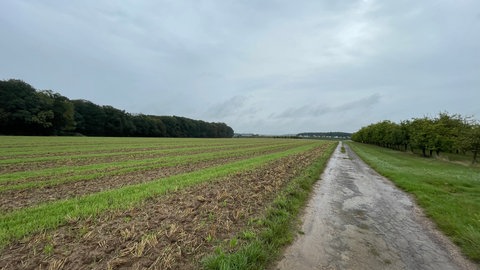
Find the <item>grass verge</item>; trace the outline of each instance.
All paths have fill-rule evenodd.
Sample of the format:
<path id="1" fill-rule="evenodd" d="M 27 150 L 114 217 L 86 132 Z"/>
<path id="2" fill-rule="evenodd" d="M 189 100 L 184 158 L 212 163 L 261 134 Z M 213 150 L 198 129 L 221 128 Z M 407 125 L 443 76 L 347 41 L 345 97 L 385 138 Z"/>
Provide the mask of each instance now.
<path id="1" fill-rule="evenodd" d="M 352 149 L 367 163 L 378 172 L 391 180 L 400 188 L 414 195 L 418 203 L 443 232 L 453 240 L 462 250 L 465 255 L 477 263 L 480 263 L 480 168 L 470 167 L 430 158 L 422 158 L 411 154 L 373 146 L 349 142 Z"/>
<path id="2" fill-rule="evenodd" d="M 283 247 L 291 242 L 294 237 L 296 224 L 300 211 L 306 204 L 313 185 L 318 179 L 326 164 L 337 144 L 332 142 L 324 153 L 316 161 L 297 177 L 291 181 L 286 187 L 276 198 L 266 212 L 265 216 L 257 220 L 253 220 L 246 229 L 237 236 L 222 244 L 217 247 L 214 254 L 207 257 L 201 262 L 204 269 L 264 269 L 271 263 L 277 259 Z M 242 243 L 237 246 L 232 250 L 232 241 L 237 239 L 243 239 Z"/>

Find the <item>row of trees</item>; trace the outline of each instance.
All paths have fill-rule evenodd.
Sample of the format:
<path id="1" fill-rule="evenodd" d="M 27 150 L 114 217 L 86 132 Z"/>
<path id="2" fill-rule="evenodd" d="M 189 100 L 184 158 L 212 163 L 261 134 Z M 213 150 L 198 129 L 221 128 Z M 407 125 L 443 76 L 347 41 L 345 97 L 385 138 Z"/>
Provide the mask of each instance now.
<path id="1" fill-rule="evenodd" d="M 477 162 L 477 154 L 480 150 L 480 126 L 479 122 L 468 117 L 463 117 L 460 115 L 450 115 L 447 113 L 441 113 L 436 117 L 432 118 L 428 117 L 416 118 L 395 123 L 387 120 L 364 127 L 352 135 L 352 140 L 359 142 L 378 145 L 379 146 L 405 151 L 409 148 L 413 151 L 416 149 L 421 151 L 424 156 L 440 155 L 441 152 L 460 153 L 466 154 L 469 150 L 473 153 L 473 163 Z"/>
<path id="2" fill-rule="evenodd" d="M 212 138 L 227 137 L 232 137 L 234 132 L 232 128 L 223 123 L 212 123 L 175 116 L 134 115 L 110 106 L 100 106 L 86 100 L 71 100 L 59 94 L 49 90 L 45 91 L 37 91 L 30 85 L 20 80 L 0 81 L 0 134 L 9 135 L 66 135 L 81 134 L 89 136 L 127 136 L 150 137 L 208 137 Z"/>
<path id="3" fill-rule="evenodd" d="M 313 138 L 332 139 L 350 139 L 352 134 L 351 133 L 341 132 L 303 132 L 305 133 L 301 133 L 297 134 L 297 136 L 302 137 Z"/>

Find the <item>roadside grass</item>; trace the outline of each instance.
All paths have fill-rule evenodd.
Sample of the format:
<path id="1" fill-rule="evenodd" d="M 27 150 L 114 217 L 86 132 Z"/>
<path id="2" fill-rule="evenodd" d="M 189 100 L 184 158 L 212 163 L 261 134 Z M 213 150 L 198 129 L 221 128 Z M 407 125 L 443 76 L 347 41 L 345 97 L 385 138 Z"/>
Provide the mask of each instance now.
<path id="1" fill-rule="evenodd" d="M 400 188 L 414 195 L 418 203 L 429 217 L 436 223 L 438 227 L 460 247 L 465 255 L 474 261 L 480 264 L 480 168 L 462 165 L 437 159 L 419 157 L 411 154 L 359 143 L 348 142 L 352 149 L 367 163 L 378 172 L 391 180 Z"/>
<path id="2" fill-rule="evenodd" d="M 231 240 L 222 243 L 216 248 L 215 253 L 204 258 L 202 262 L 202 267 L 206 269 L 264 269 L 278 258 L 282 249 L 294 239 L 300 211 L 305 206 L 311 192 L 313 184 L 318 180 L 321 173 L 325 167 L 328 160 L 335 149 L 337 143 L 333 142 L 324 142 L 329 144 L 322 156 L 320 157 L 297 177 L 290 181 L 288 185 L 280 192 L 266 212 L 265 216 L 250 222 L 246 229 L 232 239 L 242 239 L 242 242 L 233 249 L 229 244 Z"/>
<path id="3" fill-rule="evenodd" d="M 479 167 L 480 169 L 480 163 L 472 164 L 473 154 L 470 152 L 468 152 L 464 154 L 446 153 L 441 153 L 440 156 L 436 157 L 438 159 L 451 162 L 473 167 Z"/>
<path id="4" fill-rule="evenodd" d="M 24 208 L 16 211 L 5 213 L 0 216 L 0 249 L 13 240 L 41 231 L 55 228 L 73 219 L 82 218 L 99 214 L 110 209 L 127 209 L 149 197 L 163 194 L 169 191 L 179 189 L 203 182 L 228 176 L 229 174 L 253 169 L 274 160 L 298 153 L 308 151 L 322 144 L 321 143 L 310 141 L 304 141 L 303 143 L 288 150 L 283 149 L 279 152 L 266 154 L 197 171 L 181 174 L 159 179 L 146 183 L 128 186 L 112 190 L 109 190 L 66 200 L 60 200 L 31 207 Z"/>

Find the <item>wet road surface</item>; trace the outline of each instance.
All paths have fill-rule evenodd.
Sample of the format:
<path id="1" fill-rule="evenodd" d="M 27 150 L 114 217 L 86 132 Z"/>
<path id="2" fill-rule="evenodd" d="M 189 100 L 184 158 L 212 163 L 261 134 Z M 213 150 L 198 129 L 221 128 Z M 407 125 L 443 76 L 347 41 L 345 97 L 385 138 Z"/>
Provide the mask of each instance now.
<path id="1" fill-rule="evenodd" d="M 398 189 L 388 180 L 379 175 L 361 160 L 345 145 L 345 153 L 341 152 L 340 143 L 328 164 L 320 181 L 316 184 L 313 196 L 306 209 L 300 234 L 296 240 L 285 252 L 275 269 L 436 269 L 478 269 L 473 264 L 463 258 L 456 247 L 444 236 L 440 234 L 412 201 L 410 197 Z"/>

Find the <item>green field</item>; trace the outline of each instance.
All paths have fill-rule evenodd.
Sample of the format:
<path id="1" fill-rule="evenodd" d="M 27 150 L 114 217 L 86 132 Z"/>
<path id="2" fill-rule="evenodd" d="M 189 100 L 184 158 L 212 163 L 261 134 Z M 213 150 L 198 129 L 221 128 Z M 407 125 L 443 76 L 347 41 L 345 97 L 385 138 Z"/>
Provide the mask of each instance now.
<path id="1" fill-rule="evenodd" d="M 161 138 L 103 138 L 81 137 L 8 137 L 0 137 L 0 245 L 3 251 L 2 258 L 25 257 L 24 265 L 42 265 L 46 267 L 71 265 L 77 248 L 92 249 L 102 255 L 90 262 L 88 253 L 85 259 L 94 267 L 110 267 L 126 256 L 133 256 L 130 262 L 143 263 L 152 251 L 162 245 L 168 250 L 177 246 L 191 251 L 179 255 L 172 251 L 172 266 L 186 259 L 199 262 L 197 255 L 212 252 L 213 248 L 245 227 L 247 221 L 265 214 L 268 207 L 281 192 L 295 179 L 312 166 L 321 168 L 335 146 L 334 142 L 310 140 L 262 139 L 183 139 Z M 193 242 L 182 246 L 178 241 L 170 242 L 172 227 L 185 229 L 198 246 L 193 247 Z M 199 209 L 214 202 L 210 208 L 221 210 L 213 212 L 207 207 L 204 212 L 174 208 L 179 204 L 192 204 L 191 208 Z M 159 210 L 173 207 L 170 212 L 179 211 L 178 215 L 167 218 L 162 217 L 154 218 Z M 117 241 L 119 233 L 124 242 L 117 244 L 118 248 L 103 250 L 110 242 Z M 105 227 L 110 224 L 112 229 L 96 238 L 91 236 Z M 223 191 L 212 197 L 213 202 L 204 197 L 222 187 Z M 135 219 L 146 216 L 153 220 L 146 224 Z M 0 267 L 7 267 L 15 262 L 4 259 Z M 175 230 L 172 234 L 179 239 L 185 235 Z M 226 186 L 241 184 L 239 188 L 229 190 Z M 216 223 L 227 222 L 227 231 Z M 253 179 L 250 174 L 265 174 Z M 128 211 L 136 213 L 121 218 Z M 73 245 L 66 235 L 75 239 Z M 125 227 L 121 232 L 116 232 L 118 227 Z M 225 236 L 212 238 L 222 232 Z M 195 224 L 192 229 L 185 224 Z M 237 195 L 244 199 L 234 199 Z"/>
<path id="2" fill-rule="evenodd" d="M 470 259 L 480 263 L 480 168 L 431 158 L 423 158 L 412 154 L 364 144 L 350 142 L 349 144 L 355 152 L 378 172 L 390 179 L 400 188 L 414 195 L 420 206 L 424 209 L 426 214 L 436 223 L 441 230 L 455 242 Z"/>

